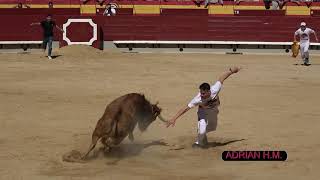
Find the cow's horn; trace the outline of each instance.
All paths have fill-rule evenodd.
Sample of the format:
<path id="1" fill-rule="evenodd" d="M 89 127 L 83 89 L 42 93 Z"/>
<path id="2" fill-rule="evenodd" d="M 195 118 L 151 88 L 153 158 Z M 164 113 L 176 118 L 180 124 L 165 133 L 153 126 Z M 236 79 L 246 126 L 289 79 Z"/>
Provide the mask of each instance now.
<path id="1" fill-rule="evenodd" d="M 166 123 L 169 121 L 165 120 L 159 113 L 158 117 L 160 120 Z"/>

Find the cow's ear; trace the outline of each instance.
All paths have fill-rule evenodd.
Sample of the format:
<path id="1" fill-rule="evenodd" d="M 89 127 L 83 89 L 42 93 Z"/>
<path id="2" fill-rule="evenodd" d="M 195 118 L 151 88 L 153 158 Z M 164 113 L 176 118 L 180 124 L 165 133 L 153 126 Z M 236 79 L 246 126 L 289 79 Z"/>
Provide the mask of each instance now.
<path id="1" fill-rule="evenodd" d="M 159 104 L 158 100 L 155 105 L 158 105 Z"/>

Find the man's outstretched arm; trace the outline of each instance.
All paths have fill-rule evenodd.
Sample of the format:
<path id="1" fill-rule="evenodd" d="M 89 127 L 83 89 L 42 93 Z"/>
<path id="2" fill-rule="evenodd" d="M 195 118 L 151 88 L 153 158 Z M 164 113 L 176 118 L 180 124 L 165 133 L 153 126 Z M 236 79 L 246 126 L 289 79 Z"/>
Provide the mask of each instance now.
<path id="1" fill-rule="evenodd" d="M 223 73 L 222 74 L 218 79 L 218 81 L 222 82 L 221 83 L 222 85 L 224 81 L 231 75 L 240 71 L 241 68 L 239 67 L 231 67 L 231 68 Z"/>
<path id="2" fill-rule="evenodd" d="M 57 25 L 55 25 L 56 28 L 62 32 L 64 32 L 64 30 Z"/>
<path id="3" fill-rule="evenodd" d="M 189 110 L 192 109 L 188 106 L 181 108 L 173 118 L 168 121 L 167 126 L 168 128 L 170 125 L 174 126 L 177 119 Z"/>

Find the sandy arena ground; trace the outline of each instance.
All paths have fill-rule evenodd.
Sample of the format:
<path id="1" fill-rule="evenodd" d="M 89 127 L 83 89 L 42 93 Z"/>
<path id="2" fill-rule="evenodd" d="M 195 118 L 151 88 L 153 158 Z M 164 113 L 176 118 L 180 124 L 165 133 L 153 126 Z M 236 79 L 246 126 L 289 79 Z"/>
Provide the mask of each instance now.
<path id="1" fill-rule="evenodd" d="M 319 154 L 320 118 L 319 104 L 320 81 L 320 57 L 315 55 L 312 59 L 313 66 L 294 66 L 295 60 L 288 55 L 225 55 L 184 53 L 180 54 L 151 53 L 147 54 L 136 53 L 102 52 L 86 47 L 67 47 L 54 52 L 58 56 L 53 62 L 45 58 L 40 52 L 28 54 L 0 53 L 0 153 L 0 179 L 56 180 L 85 179 L 112 179 L 116 180 L 125 179 L 136 180 L 147 179 L 166 180 L 179 179 L 242 180 L 246 179 L 255 180 L 316 180 L 319 176 L 320 158 Z M 136 143 L 131 143 L 126 139 L 118 149 L 108 155 L 99 154 L 99 146 L 95 151 L 98 157 L 85 163 L 72 163 L 63 161 L 62 156 L 71 150 L 86 151 L 89 145 L 92 131 L 108 103 L 117 97 L 129 92 L 143 92 L 152 102 L 159 101 L 163 111 L 163 116 L 168 118 L 173 116 L 179 108 L 187 104 L 198 91 L 198 85 L 204 81 L 213 83 L 224 70 L 233 65 L 243 66 L 243 71 L 227 79 L 220 94 L 221 102 L 217 131 L 208 135 L 210 149 L 195 149 L 191 147 L 196 135 L 196 108 L 190 111 L 178 120 L 175 128 L 166 128 L 164 123 L 160 121 L 154 122 L 145 133 L 135 132 Z M 289 158 L 284 162 L 226 162 L 221 159 L 221 153 L 226 150 L 286 150 Z"/>

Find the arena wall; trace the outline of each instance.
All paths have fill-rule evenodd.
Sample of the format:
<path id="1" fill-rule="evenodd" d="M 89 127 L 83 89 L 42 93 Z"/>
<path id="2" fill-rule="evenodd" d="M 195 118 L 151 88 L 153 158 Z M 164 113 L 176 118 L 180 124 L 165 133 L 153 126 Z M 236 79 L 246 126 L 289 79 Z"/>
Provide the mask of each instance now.
<path id="1" fill-rule="evenodd" d="M 63 34 L 55 30 L 55 41 L 59 41 L 61 46 L 76 42 L 85 44 L 94 37 L 94 42 L 87 44 L 103 50 L 103 41 L 116 41 L 128 45 L 133 44 L 138 41 L 142 41 L 153 44 L 164 42 L 185 45 L 179 42 L 191 43 L 194 41 L 204 44 L 214 44 L 218 42 L 225 44 L 237 44 L 245 42 L 258 44 L 265 45 L 279 43 L 276 45 L 287 45 L 292 41 L 294 31 L 298 28 L 301 21 L 306 21 L 309 26 L 317 31 L 320 30 L 319 19 L 319 10 L 311 10 L 311 15 L 303 16 L 286 15 L 285 10 L 272 11 L 248 9 L 234 9 L 234 15 L 209 15 L 210 9 L 185 9 L 184 8 L 161 8 L 158 15 L 135 14 L 135 8 L 119 8 L 117 16 L 108 17 L 100 15 L 104 8 L 95 8 L 95 14 L 86 15 L 82 13 L 80 8 L 53 8 L 55 9 L 41 8 L 15 9 L 11 8 L 0 8 L 0 22 L 4 23 L 0 31 L 0 44 L 17 42 L 21 43 L 34 42 L 39 43 L 42 39 L 42 32 L 39 26 L 30 26 L 30 22 L 38 22 L 44 19 L 47 14 L 53 14 L 54 19 L 60 27 L 67 23 L 69 19 L 74 21 L 66 28 L 66 32 Z M 74 22 L 78 19 L 86 19 L 92 21 L 96 26 L 96 30 L 87 22 Z M 44 1 L 31 1 L 40 3 Z"/>
<path id="2" fill-rule="evenodd" d="M 298 28 L 301 21 L 306 21 L 309 26 L 316 30 L 320 30 L 319 17 L 291 17 L 285 16 L 275 17 L 271 16 L 258 18 L 254 16 L 244 17 L 220 16 L 216 17 L 208 16 L 181 16 L 177 15 L 165 16 L 133 16 L 127 15 L 110 17 L 102 16 L 83 16 L 55 15 L 54 18 L 59 26 L 66 23 L 67 19 L 86 18 L 92 19 L 99 24 L 103 32 L 103 38 L 108 41 L 113 40 L 216 40 L 220 41 L 224 40 L 247 41 L 269 41 L 273 42 L 286 41 L 291 41 L 293 36 L 293 32 Z M 34 40 L 41 40 L 41 28 L 36 26 L 29 26 L 31 22 L 38 22 L 44 19 L 46 15 L 24 15 L 22 19 L 20 15 L 0 15 L 0 21 L 4 24 L 0 30 L 0 37 L 1 41 Z M 57 31 L 57 38 L 61 37 Z"/>

